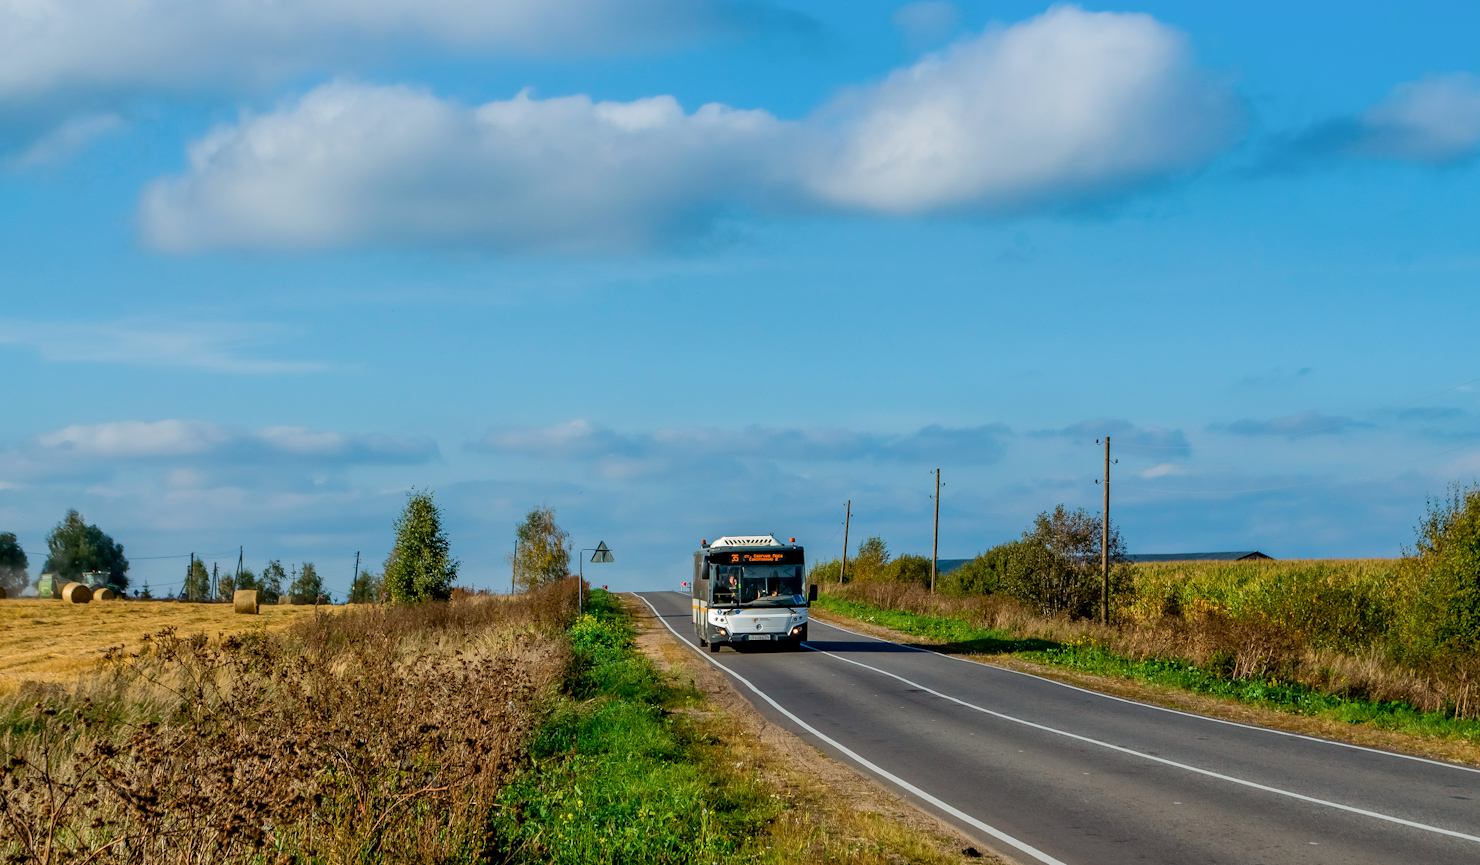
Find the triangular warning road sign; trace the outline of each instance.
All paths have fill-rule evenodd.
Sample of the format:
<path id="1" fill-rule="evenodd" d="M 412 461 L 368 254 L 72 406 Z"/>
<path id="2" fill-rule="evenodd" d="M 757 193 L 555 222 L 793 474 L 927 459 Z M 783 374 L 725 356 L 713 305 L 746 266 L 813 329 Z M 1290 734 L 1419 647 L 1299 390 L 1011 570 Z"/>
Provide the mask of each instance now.
<path id="1" fill-rule="evenodd" d="M 600 541 L 589 562 L 596 563 L 607 563 L 614 562 L 614 557 L 604 541 Z"/>

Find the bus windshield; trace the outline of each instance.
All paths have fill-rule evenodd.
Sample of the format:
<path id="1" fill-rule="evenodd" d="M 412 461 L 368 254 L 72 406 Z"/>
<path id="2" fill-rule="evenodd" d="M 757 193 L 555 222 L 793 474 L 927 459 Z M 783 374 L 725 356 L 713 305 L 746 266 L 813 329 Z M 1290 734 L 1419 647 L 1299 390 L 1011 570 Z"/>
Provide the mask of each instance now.
<path id="1" fill-rule="evenodd" d="M 765 565 L 718 565 L 714 567 L 714 604 L 730 604 L 790 606 L 806 603 L 803 593 L 803 566 L 799 564 Z"/>

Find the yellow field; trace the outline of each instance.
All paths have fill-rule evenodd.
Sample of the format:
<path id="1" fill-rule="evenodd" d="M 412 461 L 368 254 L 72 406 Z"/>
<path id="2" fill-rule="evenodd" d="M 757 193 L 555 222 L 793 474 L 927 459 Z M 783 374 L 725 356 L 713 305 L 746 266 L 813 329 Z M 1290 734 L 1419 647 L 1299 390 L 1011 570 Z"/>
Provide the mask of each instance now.
<path id="1" fill-rule="evenodd" d="M 212 637 L 263 628 L 278 630 L 300 617 L 313 615 L 314 606 L 264 605 L 259 615 L 236 615 L 231 605 L 136 601 L 97 602 L 75 605 L 49 599 L 0 599 L 0 694 L 12 693 L 25 681 L 63 682 L 73 680 L 95 666 L 109 647 L 122 645 L 131 651 L 139 650 L 143 636 L 172 626 L 183 635 L 203 632 Z"/>

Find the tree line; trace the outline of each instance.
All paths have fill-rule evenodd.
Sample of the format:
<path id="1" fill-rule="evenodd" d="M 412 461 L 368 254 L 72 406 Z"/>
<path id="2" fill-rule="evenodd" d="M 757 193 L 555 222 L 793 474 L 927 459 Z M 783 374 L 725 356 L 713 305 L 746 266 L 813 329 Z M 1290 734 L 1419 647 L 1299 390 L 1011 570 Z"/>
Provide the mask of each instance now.
<path id="1" fill-rule="evenodd" d="M 936 590 L 957 597 L 1000 594 L 1015 598 L 1044 616 L 1067 614 L 1073 617 L 1091 617 L 1098 607 L 1102 582 L 1102 529 L 1099 515 L 1080 508 L 1071 510 L 1061 504 L 1039 514 L 1019 538 L 992 547 L 948 574 L 937 575 Z M 871 536 L 861 541 L 856 554 L 848 559 L 845 574 L 841 558 L 818 562 L 810 571 L 811 581 L 826 584 L 845 582 L 890 582 L 930 586 L 931 557 L 906 554 L 893 557 L 883 537 Z M 1112 522 L 1109 540 L 1112 593 L 1130 584 L 1131 571 L 1123 540 Z"/>

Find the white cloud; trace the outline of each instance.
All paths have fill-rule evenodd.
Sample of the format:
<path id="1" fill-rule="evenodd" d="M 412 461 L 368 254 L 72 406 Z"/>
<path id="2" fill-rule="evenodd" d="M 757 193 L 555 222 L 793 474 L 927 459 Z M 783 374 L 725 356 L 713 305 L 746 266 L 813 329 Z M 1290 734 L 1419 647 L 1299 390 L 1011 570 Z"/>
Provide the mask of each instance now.
<path id="1" fill-rule="evenodd" d="M 141 460 L 176 460 L 203 457 L 218 463 L 308 462 L 341 463 L 419 463 L 437 457 L 437 445 L 429 439 L 325 432 L 294 426 L 272 426 L 251 431 L 198 420 L 168 419 L 157 421 L 123 421 L 73 425 L 37 436 L 20 454 L 35 466 L 66 464 L 81 459 L 94 463 L 111 461 L 117 463 Z"/>
<path id="2" fill-rule="evenodd" d="M 733 473 L 737 459 L 771 462 L 835 463 L 868 459 L 902 463 L 953 462 L 965 465 L 980 465 L 998 462 L 1005 452 L 1008 428 L 999 424 L 954 429 L 932 424 L 909 434 L 877 434 L 835 429 L 751 427 L 736 431 L 711 428 L 670 428 L 624 434 L 583 419 L 543 428 L 492 431 L 473 447 L 488 452 L 592 463 L 598 474 L 610 478 L 630 478 L 682 471 Z"/>
<path id="3" fill-rule="evenodd" d="M 24 169 L 53 165 L 64 162 L 99 138 L 122 127 L 124 122 L 118 115 L 110 113 L 77 116 L 66 120 L 49 133 L 33 143 L 30 147 L 10 161 L 11 168 Z"/>
<path id="4" fill-rule="evenodd" d="M 1471 74 L 1433 75 L 1418 81 L 1401 83 L 1385 98 L 1359 115 L 1333 118 L 1315 125 L 1281 143 L 1271 155 L 1268 167 L 1278 170 L 1303 167 L 1313 161 L 1337 157 L 1391 160 L 1434 166 L 1451 165 L 1472 158 L 1480 148 L 1480 80 Z"/>
<path id="5" fill-rule="evenodd" d="M 259 0 L 0 0 L 0 99 L 35 99 L 75 91 L 128 92 L 142 87 L 175 91 L 222 85 L 251 85 L 334 64 L 364 64 L 389 53 L 427 47 L 450 51 L 537 54 L 637 50 L 682 42 L 710 35 L 804 26 L 806 18 L 761 4 L 718 0 L 302 0 L 288 3 Z"/>
<path id="6" fill-rule="evenodd" d="M 156 422 L 128 421 L 86 425 L 74 425 L 38 436 L 36 442 L 43 449 L 69 452 L 91 457 L 126 458 L 191 455 L 204 453 L 229 443 L 233 438 L 226 430 L 216 425 L 198 421 L 165 420 Z"/>
<path id="7" fill-rule="evenodd" d="M 101 322 L 46 322 L 0 319 L 0 344 L 30 347 L 48 361 L 61 362 L 120 364 L 184 368 L 239 374 L 284 374 L 322 371 L 329 367 L 324 363 L 244 357 L 237 350 L 271 336 L 273 328 L 247 323 L 181 323 L 157 324 L 135 321 Z"/>
<path id="8" fill-rule="evenodd" d="M 784 125 L 767 113 L 707 105 L 689 115 L 669 96 L 620 103 L 594 102 L 584 95 L 539 101 L 526 94 L 468 109 L 419 90 L 338 82 L 320 87 L 289 108 L 221 129 L 190 147 L 190 174 L 154 183 L 143 196 L 142 213 L 149 240 L 166 250 L 227 246 L 290 248 L 333 246 L 369 241 L 396 243 L 474 243 L 498 248 L 604 250 L 648 247 L 707 224 L 707 219 L 757 193 Z"/>
<path id="9" fill-rule="evenodd" d="M 1030 21 L 959 42 L 833 107 L 852 128 L 812 184 L 829 201 L 887 213 L 918 213 L 942 210 L 1004 211 L 1103 194 L 1194 167 L 1229 144 L 1241 113 L 1228 91 L 1194 67 L 1184 35 L 1144 14 L 1087 13 L 1073 6 L 1059 6 Z"/>
<path id="10" fill-rule="evenodd" d="M 1057 207 L 1111 195 L 1193 168 L 1227 144 L 1240 114 L 1231 94 L 1194 67 L 1182 35 L 1146 15 L 1091 14 L 1074 7 L 1058 7 L 1025 23 L 973 36 L 838 101 L 804 121 L 784 122 L 765 112 L 709 104 L 687 114 L 670 95 L 625 102 L 594 102 L 584 95 L 538 100 L 527 94 L 470 108 L 415 89 L 337 82 L 315 89 L 291 105 L 220 128 L 191 146 L 188 172 L 152 183 L 141 200 L 141 220 L 149 242 L 163 249 L 336 247 L 367 243 L 477 245 L 501 250 L 624 251 L 669 246 L 711 231 L 716 219 L 735 212 L 852 211 L 881 214 L 996 213 Z"/>
<path id="11" fill-rule="evenodd" d="M 1471 157 L 1480 145 L 1480 84 L 1473 75 L 1461 74 L 1434 77 L 1398 85 L 1387 99 L 1369 109 L 1362 117 L 1362 135 L 1349 146 L 1353 153 L 1365 156 L 1433 164 L 1444 164 Z"/>
<path id="12" fill-rule="evenodd" d="M 1222 430 L 1245 436 L 1286 436 L 1292 438 L 1323 433 L 1335 434 L 1357 427 L 1370 426 L 1347 417 L 1325 415 L 1312 410 L 1306 410 L 1287 416 L 1266 420 L 1242 419 L 1226 425 L 1213 425 L 1211 429 Z"/>
<path id="13" fill-rule="evenodd" d="M 1182 430 L 1155 426 L 1137 426 L 1126 420 L 1102 417 L 1083 421 L 1060 429 L 1034 431 L 1033 436 L 1042 438 L 1055 437 L 1064 437 L 1088 441 L 1111 436 L 1114 446 L 1127 446 L 1137 449 L 1139 455 L 1159 459 L 1172 456 L 1188 456 L 1191 452 L 1191 446 Z M 1141 451 L 1158 451 L 1161 453 L 1139 453 Z"/>

